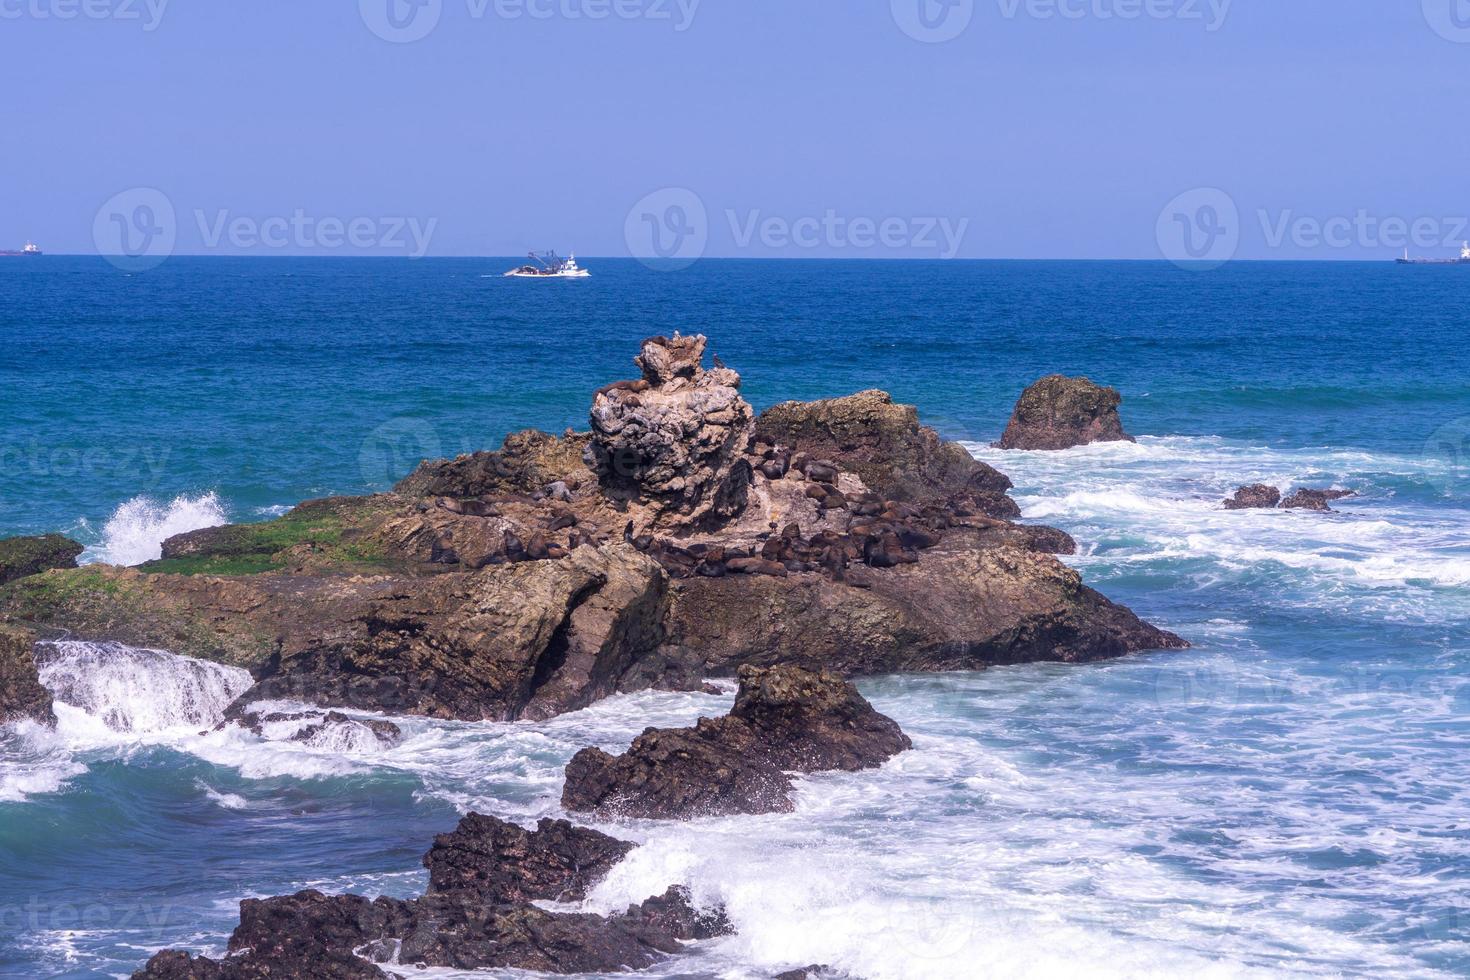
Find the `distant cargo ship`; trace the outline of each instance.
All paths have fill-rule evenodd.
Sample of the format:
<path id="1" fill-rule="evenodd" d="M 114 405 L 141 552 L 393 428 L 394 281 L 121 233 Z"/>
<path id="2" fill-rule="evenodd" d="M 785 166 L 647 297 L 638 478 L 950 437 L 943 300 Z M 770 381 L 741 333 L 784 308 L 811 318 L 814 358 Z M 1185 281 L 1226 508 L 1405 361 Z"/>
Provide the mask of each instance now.
<path id="1" fill-rule="evenodd" d="M 1406 265 L 1435 265 L 1458 264 L 1470 265 L 1470 242 L 1464 242 L 1458 259 L 1411 258 L 1406 248 L 1403 257 L 1396 260 L 1397 264 Z"/>
<path id="2" fill-rule="evenodd" d="M 18 251 L 12 250 L 0 250 L 0 257 L 29 256 L 38 256 L 43 254 L 41 249 L 33 243 L 27 242 L 23 249 Z"/>

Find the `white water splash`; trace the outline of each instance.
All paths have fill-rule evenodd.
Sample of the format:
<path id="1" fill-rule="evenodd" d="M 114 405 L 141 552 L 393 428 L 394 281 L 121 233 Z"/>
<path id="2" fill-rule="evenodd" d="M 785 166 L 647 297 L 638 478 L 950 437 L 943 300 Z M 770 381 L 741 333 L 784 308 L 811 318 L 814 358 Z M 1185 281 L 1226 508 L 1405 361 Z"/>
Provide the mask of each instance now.
<path id="1" fill-rule="evenodd" d="M 98 725 L 107 732 L 127 735 L 193 732 L 219 724 L 227 707 L 251 686 L 252 680 L 247 671 L 155 650 L 132 648 L 122 644 L 63 641 L 39 646 L 39 679 L 53 694 L 64 734 L 69 728 L 84 727 L 98 735 Z"/>
<path id="2" fill-rule="evenodd" d="M 166 503 L 147 496 L 137 496 L 119 505 L 103 527 L 101 542 L 89 550 L 85 560 L 116 565 L 130 566 L 161 558 L 163 543 L 167 538 L 190 531 L 223 525 L 228 522 L 224 505 L 216 493 L 211 491 L 195 496 L 181 495 Z"/>

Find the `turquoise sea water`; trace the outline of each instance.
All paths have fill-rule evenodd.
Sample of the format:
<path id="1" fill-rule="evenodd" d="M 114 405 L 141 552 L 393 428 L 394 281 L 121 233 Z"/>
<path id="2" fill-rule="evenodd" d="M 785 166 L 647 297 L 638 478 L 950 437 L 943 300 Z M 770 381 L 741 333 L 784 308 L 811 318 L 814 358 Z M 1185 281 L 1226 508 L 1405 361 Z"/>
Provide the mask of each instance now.
<path id="1" fill-rule="evenodd" d="M 1068 529 L 1083 547 L 1073 562 L 1092 585 L 1195 642 L 1195 649 L 1094 667 L 1031 666 L 976 674 L 869 679 L 863 689 L 913 735 L 917 748 L 877 773 L 808 778 L 795 815 L 611 828 L 646 843 L 590 900 L 595 909 L 638 901 L 678 880 L 729 908 L 739 932 L 651 975 L 752 978 L 819 961 L 868 977 L 1279 975 L 1460 976 L 1470 967 L 1470 349 L 1463 316 L 1466 270 L 1370 264 L 1239 264 L 1202 274 L 1153 263 L 704 262 L 677 274 L 616 260 L 588 261 L 595 278 L 573 283 L 499 279 L 512 260 L 179 259 L 132 277 L 97 259 L 0 260 L 0 535 L 62 529 L 89 545 L 89 559 L 143 561 L 167 534 L 223 520 L 257 520 L 306 497 L 384 489 L 422 457 L 492 446 L 514 428 L 582 426 L 594 387 L 636 373 L 629 360 L 646 334 L 705 332 L 757 406 L 881 386 L 1013 477 L 1026 517 Z M 523 819 L 556 812 L 561 764 L 585 743 L 618 748 L 644 727 L 724 711 L 727 698 L 645 693 L 538 725 L 462 725 L 407 719 L 405 744 L 387 751 L 196 734 L 239 679 L 128 651 L 110 651 L 110 667 L 71 687 L 58 733 L 0 732 L 0 976 L 125 975 L 161 945 L 219 949 L 234 924 L 238 899 L 308 886 L 410 895 L 424 884 L 418 856 L 469 807 Z M 1125 421 L 1140 442 L 1040 455 L 989 450 L 1022 386 L 1049 371 L 1087 374 L 1123 391 Z M 1355 488 L 1334 514 L 1219 511 L 1217 502 L 1239 483 Z M 57 670 L 93 653 L 63 648 Z"/>

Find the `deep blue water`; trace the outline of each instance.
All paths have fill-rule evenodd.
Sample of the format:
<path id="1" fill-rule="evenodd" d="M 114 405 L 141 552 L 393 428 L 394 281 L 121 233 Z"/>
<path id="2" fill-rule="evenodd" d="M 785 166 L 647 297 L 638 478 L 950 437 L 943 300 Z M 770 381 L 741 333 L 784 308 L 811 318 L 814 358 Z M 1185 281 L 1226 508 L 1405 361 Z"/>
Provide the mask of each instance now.
<path id="1" fill-rule="evenodd" d="M 728 906 L 741 934 L 655 976 L 758 976 L 825 961 L 872 979 L 993 976 L 1470 975 L 1470 373 L 1465 270 L 1370 264 L 1241 263 L 1203 274 L 1160 263 L 703 262 L 673 274 L 625 260 L 588 260 L 595 278 L 567 283 L 500 279 L 513 260 L 179 259 L 132 277 L 97 259 L 0 260 L 0 534 L 63 529 L 90 545 L 89 557 L 141 561 L 165 534 L 220 519 L 255 520 L 303 498 L 386 488 L 422 457 L 490 447 L 515 428 L 583 426 L 594 387 L 630 375 L 639 339 L 658 332 L 705 332 L 757 406 L 881 386 L 1012 476 L 1027 517 L 1068 529 L 1083 546 L 1073 563 L 1092 585 L 1194 641 L 1194 650 L 1087 668 L 1036 666 L 965 675 L 872 679 L 863 688 L 914 736 L 917 749 L 877 773 L 810 778 L 794 816 L 614 828 L 646 843 L 592 904 L 614 909 L 681 881 Z M 238 898 L 308 886 L 410 894 L 422 887 L 421 852 L 471 806 L 522 819 L 556 812 L 561 764 L 582 744 L 619 747 L 644 727 L 723 711 L 725 698 L 642 694 L 540 725 L 460 725 L 411 720 L 405 745 L 382 753 L 201 735 L 187 705 L 209 702 L 176 673 L 124 656 L 63 711 L 61 731 L 0 734 L 0 976 L 123 975 L 163 944 L 218 949 L 234 923 Z M 1042 455 L 989 450 L 1023 385 L 1050 371 L 1087 374 L 1123 391 L 1125 421 L 1141 442 Z M 1238 484 L 1255 481 L 1357 489 L 1332 515 L 1222 512 L 1217 502 Z"/>

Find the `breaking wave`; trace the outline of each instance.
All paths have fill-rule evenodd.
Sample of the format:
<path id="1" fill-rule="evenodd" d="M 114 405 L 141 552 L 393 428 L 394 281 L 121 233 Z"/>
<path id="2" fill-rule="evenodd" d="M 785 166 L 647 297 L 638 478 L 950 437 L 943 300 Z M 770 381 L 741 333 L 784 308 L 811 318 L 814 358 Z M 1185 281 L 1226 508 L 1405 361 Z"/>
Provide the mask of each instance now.
<path id="1" fill-rule="evenodd" d="M 229 521 L 223 503 L 213 491 L 194 496 L 180 495 L 165 503 L 149 496 L 137 496 L 118 506 L 102 528 L 101 541 L 88 550 L 86 560 L 116 565 L 130 566 L 161 558 L 163 543 L 167 538 L 190 531 L 223 525 Z"/>

